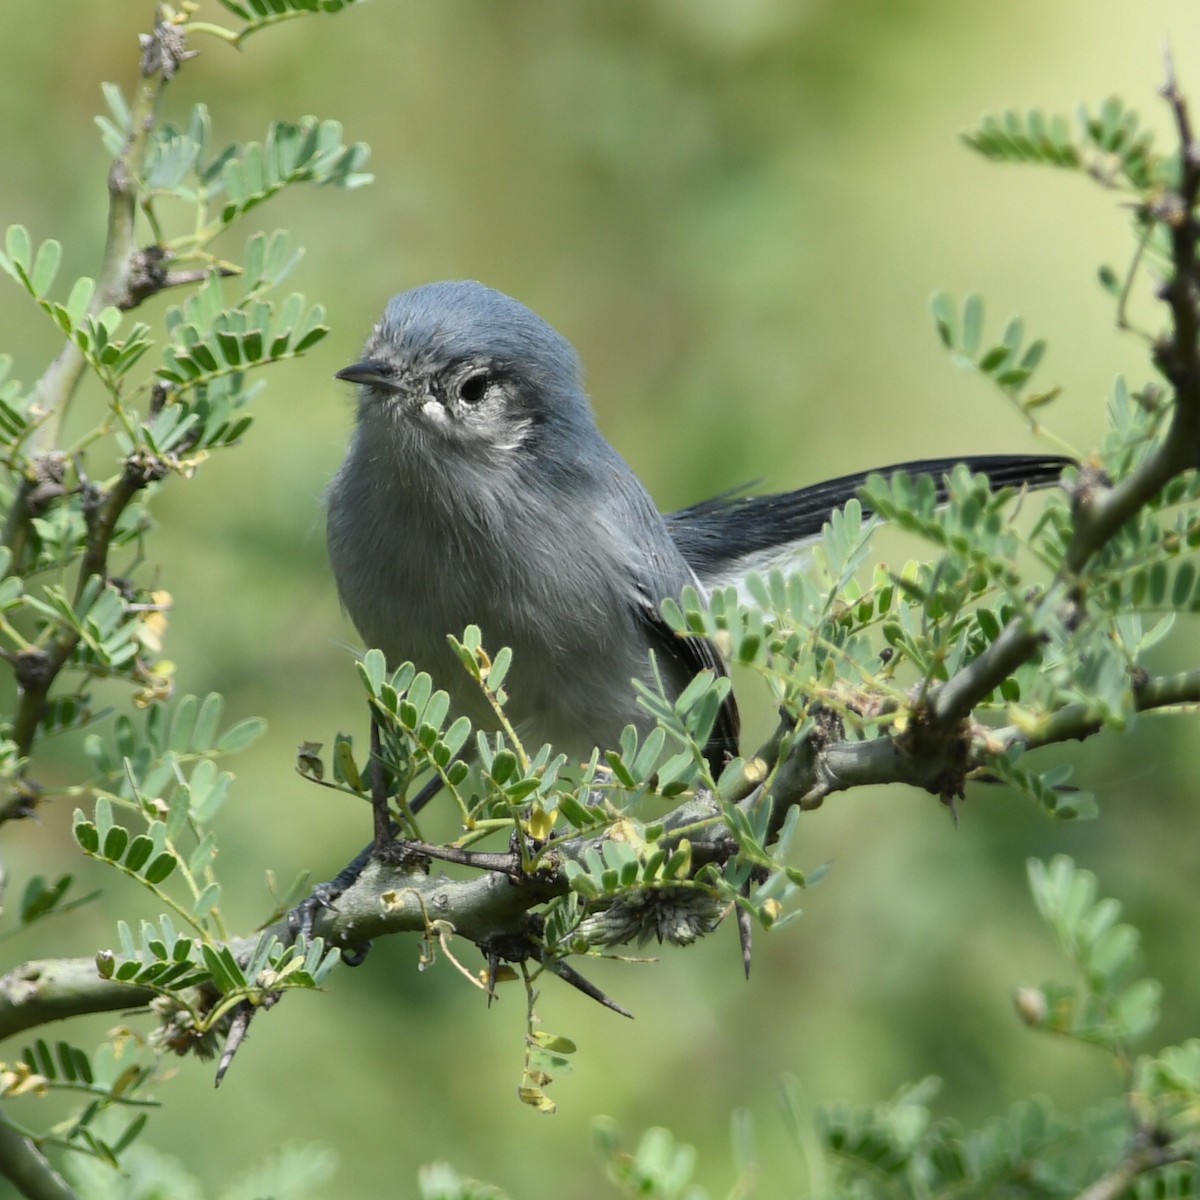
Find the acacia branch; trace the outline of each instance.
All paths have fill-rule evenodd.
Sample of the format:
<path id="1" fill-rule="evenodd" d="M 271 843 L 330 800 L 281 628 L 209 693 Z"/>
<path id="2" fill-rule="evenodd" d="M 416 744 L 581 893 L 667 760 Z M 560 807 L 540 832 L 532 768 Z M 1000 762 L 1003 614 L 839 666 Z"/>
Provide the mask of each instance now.
<path id="1" fill-rule="evenodd" d="M 160 13 L 152 33 L 141 37 L 140 81 L 134 96 L 126 141 L 111 164 L 108 177 L 109 204 L 103 261 L 89 313 L 94 316 L 110 305 L 126 311 L 180 278 L 167 275 L 161 249 L 138 250 L 136 239 L 140 182 L 162 91 L 191 53 L 186 50 L 184 27 L 163 19 Z M 76 343 L 69 339 L 38 382 L 38 400 L 49 419 L 36 438 L 51 445 L 35 456 L 7 514 L 3 537 L 13 554 L 12 571 L 21 572 L 32 521 L 38 510 L 35 502 L 47 468 L 57 468 L 60 496 L 64 458 L 57 450 L 66 416 L 88 363 Z M 30 756 L 51 687 L 77 647 L 78 634 L 63 628 L 46 645 L 19 654 L 14 664 L 20 695 L 11 735 L 21 760 Z M 84 511 L 88 521 L 87 545 L 76 583 L 76 602 L 92 574 L 105 579 L 109 547 L 118 519 L 135 494 L 157 475 L 139 457 L 128 460 L 116 486 Z M 37 792 L 20 780 L 0 795 L 0 822 L 29 813 Z"/>
<path id="2" fill-rule="evenodd" d="M 0 1174 L 10 1182 L 20 1195 L 30 1200 L 77 1200 L 76 1194 L 31 1140 L 12 1127 L 0 1117 Z"/>
<path id="3" fill-rule="evenodd" d="M 182 29 L 159 18 L 152 34 L 143 36 L 139 83 L 131 105 L 129 130 L 126 141 L 110 167 L 108 178 L 109 205 L 103 262 L 89 312 L 94 316 L 111 304 L 123 310 L 134 306 L 135 277 L 142 259 L 136 243 L 136 222 L 140 180 L 162 92 L 188 53 L 182 44 Z M 68 341 L 37 384 L 40 400 L 52 419 L 52 444 L 58 444 L 66 414 L 86 367 L 86 358 L 73 341 Z"/>
<path id="4" fill-rule="evenodd" d="M 52 1022 L 88 1014 L 144 1006 L 154 997 L 151 991 L 105 980 L 98 973 L 94 956 L 82 958 L 33 960 L 27 962 L 0 978 L 0 1040 Z"/>
<path id="5" fill-rule="evenodd" d="M 990 736 L 1005 749 L 1016 746 L 1026 750 L 1034 750 L 1052 744 L 1085 739 L 1100 731 L 1105 721 L 1084 704 L 1072 704 L 1048 715 L 1032 730 L 1009 726 L 994 731 Z M 1133 706 L 1137 713 L 1200 704 L 1200 668 L 1136 682 L 1133 689 Z"/>
<path id="6" fill-rule="evenodd" d="M 1119 1200 L 1128 1193 L 1131 1186 L 1142 1174 L 1179 1162 L 1192 1161 L 1196 1152 L 1195 1147 L 1187 1144 L 1167 1145 L 1146 1144 L 1144 1137 L 1138 1139 L 1128 1154 L 1112 1171 L 1089 1186 L 1077 1196 L 1076 1200 Z"/>
<path id="7" fill-rule="evenodd" d="M 948 681 L 929 692 L 926 717 L 929 724 L 944 731 L 966 719 L 975 706 L 1037 652 L 1041 639 L 1039 618 L 1055 613 L 1064 621 L 1071 620 L 1081 580 L 1090 562 L 1112 537 L 1178 474 L 1200 466 L 1200 273 L 1197 261 L 1198 229 L 1194 214 L 1200 192 L 1200 154 L 1194 141 L 1187 109 L 1168 59 L 1165 95 L 1175 117 L 1179 141 L 1179 185 L 1145 213 L 1148 222 L 1166 222 L 1172 233 L 1172 273 L 1159 292 L 1171 314 L 1171 333 L 1154 346 L 1154 363 L 1173 386 L 1172 416 L 1165 436 L 1131 475 L 1110 485 L 1095 468 L 1083 466 L 1074 497 L 1072 534 L 1062 566 L 1033 615 L 1015 617 L 991 646 Z"/>
<path id="8" fill-rule="evenodd" d="M 394 865 L 373 860 L 349 889 L 314 917 L 312 932 L 333 946 L 351 951 L 378 937 L 427 932 L 430 921 L 443 921 L 485 951 L 535 945 L 537 932 L 535 908 L 568 891 L 565 864 L 603 846 L 604 836 L 581 836 L 557 841 L 542 870 L 525 878 L 497 869 L 467 880 L 427 874 L 412 859 Z M 830 795 L 860 786 L 902 783 L 942 796 L 957 794 L 969 771 L 986 766 L 996 753 L 1017 744 L 1029 749 L 1086 737 L 1102 728 L 1102 720 L 1080 704 L 1053 713 L 1036 730 L 977 728 L 970 741 L 946 741 L 939 752 L 929 740 L 916 745 L 906 735 L 884 736 L 867 741 L 833 740 L 819 730 L 794 744 L 782 761 L 770 787 L 774 828 L 780 827 L 789 807 L 816 808 Z M 86 1014 L 145 1006 L 155 993 L 102 978 L 90 958 L 29 961 L 0 979 L 0 1040 L 48 1023 Z M 663 818 L 665 846 L 687 834 L 695 866 L 726 862 L 738 851 L 713 794 L 702 791 Z M 1147 680 L 1134 689 L 1134 708 L 1140 712 L 1200 703 L 1199 669 Z M 286 942 L 294 936 L 286 918 L 265 930 Z M 230 941 L 235 955 L 248 954 L 258 937 L 250 936 Z M 739 803 L 748 808 L 763 801 L 761 787 Z M 489 855 L 489 865 L 497 868 L 503 855 Z"/>
<path id="9" fill-rule="evenodd" d="M 107 578 L 108 554 L 119 519 L 138 492 L 166 472 L 166 464 L 147 455 L 135 453 L 126 460 L 121 476 L 108 492 L 85 491 L 84 513 L 87 526 L 85 549 L 76 582 L 74 601 L 78 604 L 90 579 L 97 576 L 103 583 Z M 20 757 L 26 760 L 32 751 L 51 688 L 81 641 L 78 632 L 70 627 L 61 627 L 45 647 L 35 646 L 19 652 L 14 659 L 14 671 L 19 688 L 19 697 L 11 735 Z M 22 781 L 0 796 L 0 822 L 27 815 L 36 794 Z"/>

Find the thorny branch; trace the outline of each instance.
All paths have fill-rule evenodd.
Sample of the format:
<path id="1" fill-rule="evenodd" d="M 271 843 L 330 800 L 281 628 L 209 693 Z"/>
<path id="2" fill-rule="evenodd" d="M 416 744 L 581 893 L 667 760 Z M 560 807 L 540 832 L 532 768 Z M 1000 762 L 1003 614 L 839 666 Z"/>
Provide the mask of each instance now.
<path id="1" fill-rule="evenodd" d="M 1174 115 L 1180 143 L 1178 188 L 1164 195 L 1144 215 L 1148 223 L 1163 222 L 1171 229 L 1172 270 L 1160 293 L 1171 314 L 1171 330 L 1154 348 L 1154 362 L 1174 389 L 1171 421 L 1162 440 L 1133 474 L 1112 485 L 1095 468 L 1082 468 L 1073 506 L 1074 528 L 1063 566 L 1043 596 L 1038 613 L 1057 612 L 1069 620 L 1082 592 L 1079 585 L 1092 558 L 1137 511 L 1159 493 L 1174 476 L 1200 465 L 1200 274 L 1197 261 L 1198 226 L 1195 212 L 1200 188 L 1200 153 L 1194 141 L 1186 103 L 1178 89 L 1170 59 L 1163 94 Z M 972 708 L 1037 652 L 1040 638 L 1035 624 L 1017 617 L 986 651 L 930 694 L 926 716 L 927 727 L 944 735 L 968 718 Z"/>
<path id="2" fill-rule="evenodd" d="M 792 741 L 784 728 L 758 756 L 779 769 L 768 785 L 748 786 L 738 803 L 748 808 L 763 802 L 767 786 L 776 830 L 791 807 L 816 808 L 831 794 L 862 785 L 903 782 L 943 797 L 959 795 L 968 776 L 1009 747 L 1032 749 L 1094 734 L 1102 721 L 1081 704 L 1048 715 L 1037 728 L 980 728 L 969 721 L 975 705 L 1039 650 L 1038 616 L 1051 613 L 1068 620 L 1086 592 L 1080 585 L 1094 557 L 1122 526 L 1178 473 L 1200 466 L 1200 232 L 1194 215 L 1200 191 L 1200 152 L 1195 145 L 1188 110 L 1169 65 L 1164 96 L 1174 116 L 1180 143 L 1179 184 L 1142 215 L 1171 229 L 1172 270 L 1160 293 L 1171 315 L 1171 330 L 1154 347 L 1154 362 L 1172 388 L 1172 412 L 1165 436 L 1132 475 L 1114 484 L 1085 464 L 1073 501 L 1074 528 L 1063 566 L 1044 594 L 1032 619 L 1016 618 L 992 645 L 949 681 L 933 689 L 905 733 L 861 741 L 844 740 L 826 726 Z M 524 873 L 514 854 L 476 854 L 422 846 L 419 850 L 488 872 L 467 880 L 428 875 L 410 859 L 394 863 L 373 861 L 350 888 L 314 917 L 313 934 L 349 951 L 381 935 L 428 931 L 431 921 L 480 947 L 487 959 L 538 957 L 537 907 L 568 890 L 565 863 L 582 860 L 604 840 L 582 836 L 560 842 L 541 871 Z M 109 229 L 97 306 L 132 307 L 154 291 L 185 280 L 133 243 L 138 174 L 161 91 L 184 53 L 160 28 L 147 45 L 129 140 L 111 170 Z M 147 1004 L 153 992 L 101 979 L 92 959 L 31 961 L 0 979 L 0 1039 L 69 1017 Z M 701 792 L 665 817 L 665 845 L 686 829 L 695 866 L 726 861 L 738 852 L 713 795 Z M 145 463 L 130 462 L 115 486 L 92 505 L 82 580 L 106 573 L 108 546 L 122 510 L 154 473 Z M 68 638 L 16 665 L 23 694 L 14 736 L 28 754 L 48 689 L 74 647 Z M 1137 712 L 1200 703 L 1200 669 L 1136 682 L 1133 695 Z M 40 381 L 40 394 L 58 429 L 86 365 L 77 349 L 69 344 Z M 1090 1200 L 1121 1194 L 1138 1174 L 1172 1160 L 1166 1151 L 1147 1147 L 1085 1193 Z M 35 500 L 36 480 L 20 491 L 7 536 L 10 546 Z M 19 813 L 29 797 L 0 798 L 0 820 Z M 293 934 L 284 919 L 266 932 L 288 941 Z M 232 941 L 233 952 L 246 955 L 256 938 Z"/>
<path id="3" fill-rule="evenodd" d="M 133 99 L 127 140 L 111 165 L 108 178 L 109 206 L 103 262 L 90 311 L 94 316 L 109 305 L 130 310 L 155 293 L 187 277 L 168 273 L 164 253 L 158 246 L 140 250 L 136 243 L 139 183 L 163 89 L 191 53 L 185 48 L 183 28 L 160 17 L 152 33 L 143 36 L 139 85 Z M 74 341 L 68 341 L 38 383 L 38 398 L 46 419 L 37 437 L 45 447 L 33 457 L 29 475 L 20 486 L 5 524 L 4 539 L 13 556 L 12 571 L 21 572 L 30 539 L 31 518 L 36 516 L 49 471 L 62 495 L 66 463 L 59 447 L 65 418 L 85 372 L 86 359 Z M 76 582 L 76 601 L 91 576 L 106 579 L 108 552 L 119 518 L 136 493 L 162 474 L 162 465 L 131 457 L 111 491 L 85 496 L 88 531 L 86 548 Z M 20 694 L 12 735 L 21 759 L 31 754 L 50 690 L 76 648 L 78 636 L 64 628 L 48 644 L 20 654 L 15 665 Z M 21 780 L 0 797 L 0 822 L 30 813 L 37 789 Z"/>
<path id="4" fill-rule="evenodd" d="M 584 861 L 588 850 L 600 847 L 603 837 L 582 837 L 561 841 L 548 868 L 532 877 L 516 878 L 515 856 L 489 855 L 489 867 L 500 868 L 499 859 L 507 858 L 507 869 L 490 869 L 486 874 L 465 880 L 427 874 L 411 860 L 393 865 L 374 860 L 333 906 L 319 910 L 311 930 L 330 945 L 352 950 L 377 937 L 426 931 L 430 919 L 449 923 L 457 934 L 484 950 L 500 944 L 512 953 L 524 946 L 531 954 L 536 945 L 536 908 L 568 890 L 565 862 Z M 948 764 L 911 754 L 889 738 L 865 742 L 833 741 L 819 747 L 806 742 L 792 749 L 773 785 L 774 824 L 780 825 L 789 807 L 816 808 L 829 795 L 864 785 L 903 782 L 938 794 Z M 0 979 L 0 1040 L 53 1021 L 89 1013 L 125 1009 L 146 1004 L 153 993 L 100 978 L 93 958 L 30 961 Z M 666 844 L 686 830 L 695 866 L 726 861 L 738 851 L 711 793 L 701 792 L 664 817 Z M 985 764 L 997 742 L 1035 747 L 1091 735 L 1100 724 L 1080 707 L 1062 710 L 1034 735 L 1011 728 L 982 731 L 967 751 L 966 770 Z M 1200 670 L 1146 681 L 1134 694 L 1139 712 L 1200 702 Z M 293 937 L 286 917 L 265 931 L 286 941 Z M 230 944 L 236 955 L 248 954 L 256 938 L 240 938 Z M 747 809 L 761 802 L 762 790 L 756 787 L 740 804 Z"/>

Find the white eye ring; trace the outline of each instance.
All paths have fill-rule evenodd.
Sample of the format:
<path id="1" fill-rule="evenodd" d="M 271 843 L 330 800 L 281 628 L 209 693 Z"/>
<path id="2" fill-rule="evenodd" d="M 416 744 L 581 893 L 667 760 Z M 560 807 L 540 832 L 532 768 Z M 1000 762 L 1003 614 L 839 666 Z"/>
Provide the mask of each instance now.
<path id="1" fill-rule="evenodd" d="M 484 371 L 476 371 L 465 377 L 458 386 L 458 397 L 465 403 L 473 405 L 482 400 L 486 394 L 490 381 L 488 374 Z"/>

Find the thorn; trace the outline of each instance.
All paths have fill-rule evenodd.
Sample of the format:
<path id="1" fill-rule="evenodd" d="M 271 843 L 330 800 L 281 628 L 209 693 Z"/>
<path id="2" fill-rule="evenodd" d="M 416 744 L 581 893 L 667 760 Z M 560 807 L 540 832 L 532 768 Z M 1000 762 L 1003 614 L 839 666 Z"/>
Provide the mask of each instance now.
<path id="1" fill-rule="evenodd" d="M 750 979 L 752 960 L 752 916 L 749 910 L 738 904 L 735 909 L 737 925 L 742 953 L 742 957 L 745 977 Z M 748 894 L 749 883 L 743 888 L 743 894 Z"/>
<path id="2" fill-rule="evenodd" d="M 489 949 L 487 955 L 487 1005 L 489 1009 L 496 998 L 495 986 L 497 978 L 500 961 L 499 955 L 495 950 Z"/>
<path id="3" fill-rule="evenodd" d="M 407 856 L 436 859 L 478 869 L 502 873 L 520 881 L 523 877 L 517 856 L 509 852 L 477 852 L 401 838 L 397 838 L 392 845 Z M 384 856 L 386 861 L 391 861 L 395 857 L 394 852 Z"/>
<path id="4" fill-rule="evenodd" d="M 633 1019 L 633 1014 L 589 981 L 573 968 L 563 962 L 551 962 L 546 964 L 547 968 L 566 982 L 600 1004 L 625 1017 Z"/>
<path id="5" fill-rule="evenodd" d="M 1164 72 L 1166 80 L 1162 94 L 1170 98 L 1176 94 L 1178 85 L 1173 58 L 1169 40 L 1164 38 L 1163 49 Z"/>
<path id="6" fill-rule="evenodd" d="M 213 1087 L 219 1087 L 237 1052 L 243 1043 L 248 1033 L 248 1028 L 256 1009 L 244 1001 L 233 1013 L 223 1052 L 219 1061 Z"/>
<path id="7" fill-rule="evenodd" d="M 203 283 L 208 277 L 214 273 L 223 278 L 235 277 L 240 272 L 223 264 L 216 267 L 208 267 L 192 270 L 183 270 L 166 273 L 163 279 L 162 288 L 171 288 L 181 286 L 186 286 Z"/>
<path id="8" fill-rule="evenodd" d="M 957 831 L 959 827 L 959 815 L 957 802 L 958 798 L 954 793 L 944 793 L 940 798 L 942 803 L 949 811 L 952 817 L 955 830 Z"/>

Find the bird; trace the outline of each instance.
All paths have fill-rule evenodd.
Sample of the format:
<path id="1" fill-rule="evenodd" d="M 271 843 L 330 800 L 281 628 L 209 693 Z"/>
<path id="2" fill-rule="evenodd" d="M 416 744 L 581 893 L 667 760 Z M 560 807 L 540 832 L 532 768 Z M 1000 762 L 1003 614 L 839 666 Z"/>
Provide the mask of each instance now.
<path id="1" fill-rule="evenodd" d="M 358 359 L 335 374 L 357 387 L 357 417 L 345 459 L 327 491 L 327 539 L 331 564 L 341 602 L 367 646 L 381 650 L 392 668 L 409 661 L 447 692 L 453 710 L 484 732 L 495 731 L 500 719 L 474 680 L 463 671 L 448 641 L 473 624 L 481 630 L 483 647 L 511 649 L 505 718 L 527 748 L 547 744 L 576 762 L 618 747 L 627 725 L 645 738 L 657 722 L 638 702 L 636 683 L 659 683 L 673 699 L 702 671 L 724 677 L 728 669 L 711 639 L 678 635 L 663 617 L 662 604 L 693 587 L 700 596 L 795 556 L 815 539 L 832 512 L 854 497 L 871 472 L 860 472 L 785 493 L 762 495 L 728 492 L 664 515 L 630 467 L 601 433 L 584 390 L 579 356 L 565 337 L 518 300 L 476 281 L 450 281 L 419 286 L 391 298 Z M 1058 456 L 978 455 L 893 464 L 881 473 L 932 474 L 940 501 L 948 497 L 947 473 L 961 461 L 999 485 L 1049 486 L 1069 461 Z M 381 765 L 379 724 L 372 718 L 374 842 L 297 912 L 299 928 L 310 928 L 315 906 L 327 904 L 353 882 L 374 854 L 386 854 L 395 837 Z M 736 697 L 727 689 L 703 751 L 714 780 L 739 751 L 740 721 Z M 745 974 L 751 967 L 751 921 L 740 904 L 736 914 Z M 439 791 L 436 777 L 406 804 L 413 814 Z M 568 980 L 619 1012 L 626 1011 L 578 977 Z"/>
<path id="2" fill-rule="evenodd" d="M 663 515 L 626 461 L 601 434 L 585 391 L 579 357 L 567 339 L 518 300 L 477 281 L 447 281 L 415 287 L 391 298 L 358 359 L 335 376 L 357 386 L 357 418 L 345 459 L 326 494 L 328 549 L 340 600 L 367 646 L 380 648 L 392 668 L 409 660 L 449 693 L 452 709 L 483 731 L 496 729 L 496 714 L 457 660 L 446 639 L 476 624 L 488 649 L 512 648 L 506 716 L 524 742 L 537 749 L 543 742 L 577 760 L 617 745 L 627 724 L 645 736 L 656 722 L 637 702 L 634 680 L 652 683 L 652 656 L 669 694 L 676 695 L 702 670 L 723 676 L 727 669 L 711 640 L 677 635 L 662 617 L 661 604 L 691 586 L 701 595 L 786 560 L 815 539 L 832 512 L 853 498 L 871 472 L 860 472 L 777 495 L 726 493 Z M 1071 460 L 1052 455 L 977 455 L 896 463 L 880 473 L 931 474 L 945 500 L 945 474 L 961 461 L 996 485 L 1049 486 Z M 738 752 L 739 720 L 736 697 L 729 691 L 704 752 L 715 772 Z"/>

